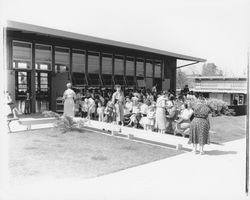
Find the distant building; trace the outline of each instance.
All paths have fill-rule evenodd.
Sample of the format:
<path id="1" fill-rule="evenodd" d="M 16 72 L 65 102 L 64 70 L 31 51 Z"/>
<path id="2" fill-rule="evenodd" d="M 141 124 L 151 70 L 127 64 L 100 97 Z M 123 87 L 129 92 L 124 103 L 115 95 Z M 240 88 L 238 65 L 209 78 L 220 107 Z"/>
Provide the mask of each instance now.
<path id="1" fill-rule="evenodd" d="M 214 98 L 223 100 L 224 101 L 230 105 L 244 105 L 246 104 L 247 84 L 247 79 L 243 77 L 239 77 L 235 78 L 219 76 L 202 76 L 200 77 L 195 77 L 195 84 L 193 89 L 191 89 L 195 92 L 197 92 L 202 93 L 204 97 Z"/>
<path id="2" fill-rule="evenodd" d="M 205 97 L 210 98 L 220 99 L 227 103 L 230 107 L 235 109 L 238 115 L 239 114 L 245 114 L 246 106 L 247 84 L 247 78 L 243 77 L 237 77 L 231 78 L 233 77 L 213 76 L 203 76 L 199 77 L 194 77 L 195 81 L 195 83 L 194 87 L 192 91 L 200 93 Z"/>

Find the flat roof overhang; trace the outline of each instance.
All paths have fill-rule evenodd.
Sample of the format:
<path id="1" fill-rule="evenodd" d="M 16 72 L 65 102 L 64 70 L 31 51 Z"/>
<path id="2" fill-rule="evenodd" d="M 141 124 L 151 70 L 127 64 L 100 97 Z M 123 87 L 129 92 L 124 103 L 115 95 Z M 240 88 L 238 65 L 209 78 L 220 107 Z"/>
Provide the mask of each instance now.
<path id="1" fill-rule="evenodd" d="M 189 56 L 161 50 L 156 49 L 133 44 L 106 39 L 90 36 L 71 32 L 54 29 L 36 25 L 13 21 L 7 21 L 7 26 L 5 27 L 9 30 L 20 30 L 26 32 L 33 32 L 46 35 L 51 36 L 61 37 L 69 39 L 73 39 L 90 42 L 97 43 L 105 45 L 109 45 L 119 47 L 147 52 L 158 54 L 171 57 L 178 59 L 189 61 L 193 61 L 196 63 L 201 62 L 205 62 L 206 60 L 205 59 Z"/>

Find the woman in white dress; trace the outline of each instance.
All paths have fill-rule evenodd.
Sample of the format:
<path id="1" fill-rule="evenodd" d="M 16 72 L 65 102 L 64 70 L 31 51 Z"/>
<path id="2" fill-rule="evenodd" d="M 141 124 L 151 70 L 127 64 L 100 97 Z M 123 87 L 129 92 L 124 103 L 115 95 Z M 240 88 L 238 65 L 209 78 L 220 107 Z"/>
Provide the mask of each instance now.
<path id="1" fill-rule="evenodd" d="M 164 94 L 159 97 L 158 98 L 156 104 L 156 113 L 155 118 L 156 120 L 155 125 L 158 130 L 158 132 L 162 133 L 163 134 L 164 134 L 167 126 L 166 113 L 166 101 L 168 100 L 167 97 L 167 93 L 165 92 L 162 93 Z"/>
<path id="2" fill-rule="evenodd" d="M 67 91 L 66 89 L 63 95 L 64 105 L 64 111 L 63 115 L 65 116 L 69 116 L 74 117 L 75 115 L 75 104 L 74 100 L 76 99 L 76 95 L 74 91 L 70 88 L 72 87 L 71 83 L 67 83 Z"/>
<path id="3" fill-rule="evenodd" d="M 115 85 L 116 91 L 117 92 L 113 93 L 112 99 L 112 103 L 116 104 L 115 103 L 115 100 L 117 100 L 118 107 L 117 112 L 117 113 L 115 114 L 120 115 L 116 118 L 120 121 L 116 122 L 119 124 L 120 122 L 122 126 L 124 123 L 124 95 L 121 89 L 121 86 L 120 85 L 116 85 L 116 87 Z"/>

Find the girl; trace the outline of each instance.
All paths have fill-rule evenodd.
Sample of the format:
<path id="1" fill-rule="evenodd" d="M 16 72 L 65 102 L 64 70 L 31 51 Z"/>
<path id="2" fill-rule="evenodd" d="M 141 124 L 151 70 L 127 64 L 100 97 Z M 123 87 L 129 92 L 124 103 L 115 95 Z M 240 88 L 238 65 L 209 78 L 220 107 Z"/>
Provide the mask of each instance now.
<path id="1" fill-rule="evenodd" d="M 104 107 L 103 107 L 101 102 L 99 100 L 98 104 L 97 113 L 98 117 L 98 121 L 102 122 L 104 117 Z"/>
<path id="2" fill-rule="evenodd" d="M 153 128 L 155 124 L 155 106 L 153 105 L 151 105 L 148 110 L 147 116 L 146 127 L 146 128 L 144 129 L 153 131 Z"/>

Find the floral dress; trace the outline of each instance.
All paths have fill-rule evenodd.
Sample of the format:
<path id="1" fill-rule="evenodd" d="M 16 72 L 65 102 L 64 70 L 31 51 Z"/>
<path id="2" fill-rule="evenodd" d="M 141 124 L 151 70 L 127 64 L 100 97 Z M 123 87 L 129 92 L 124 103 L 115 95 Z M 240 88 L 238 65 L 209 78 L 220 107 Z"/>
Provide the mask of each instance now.
<path id="1" fill-rule="evenodd" d="M 197 144 L 201 145 L 210 144 L 210 140 L 209 133 L 210 125 L 208 117 L 208 115 L 210 111 L 209 107 L 204 104 L 198 104 L 194 109 L 194 118 L 191 123 L 190 128 L 190 132 L 189 143 Z"/>

